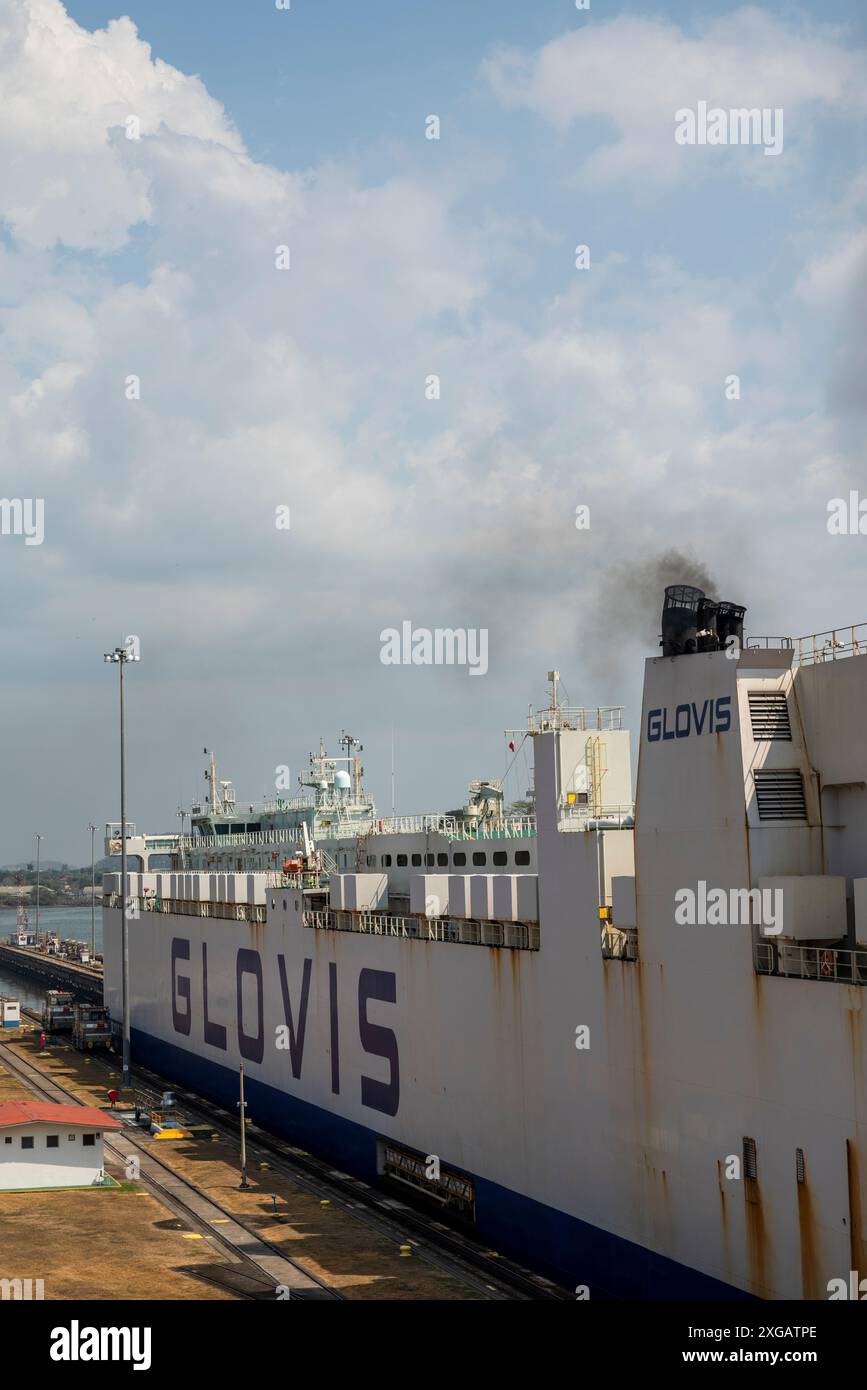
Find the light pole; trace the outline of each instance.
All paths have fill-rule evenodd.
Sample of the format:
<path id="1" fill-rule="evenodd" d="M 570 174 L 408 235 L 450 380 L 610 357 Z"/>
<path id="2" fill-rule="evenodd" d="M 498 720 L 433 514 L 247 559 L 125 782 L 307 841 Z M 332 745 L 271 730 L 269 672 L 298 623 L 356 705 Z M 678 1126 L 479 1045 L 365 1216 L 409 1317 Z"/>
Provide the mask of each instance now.
<path id="1" fill-rule="evenodd" d="M 92 868 L 91 887 L 91 964 L 93 964 L 95 953 L 95 857 L 94 838 L 96 829 L 96 825 L 90 824 L 88 827 L 91 833 Z"/>
<path id="2" fill-rule="evenodd" d="M 120 780 L 121 836 L 122 970 L 122 1006 L 123 1012 L 122 1035 L 122 1083 L 125 1090 L 130 1084 L 130 1000 L 129 977 L 129 944 L 126 845 L 125 784 L 124 674 L 125 664 L 133 658 L 126 647 L 118 647 L 114 651 L 104 654 L 104 662 L 119 664 L 120 728 Z"/>
<path id="3" fill-rule="evenodd" d="M 40 896 L 40 856 L 42 835 L 36 833 L 37 849 L 36 890 L 36 916 L 35 927 L 37 950 L 39 947 Z"/>
<path id="4" fill-rule="evenodd" d="M 243 1063 L 241 1063 L 239 1069 L 240 1099 L 238 1103 L 240 1115 L 240 1139 L 241 1161 L 241 1178 L 239 1186 L 239 1190 L 249 1190 L 249 1184 L 247 1178 L 246 1135 L 246 1105 L 244 1087 L 244 1072 Z"/>

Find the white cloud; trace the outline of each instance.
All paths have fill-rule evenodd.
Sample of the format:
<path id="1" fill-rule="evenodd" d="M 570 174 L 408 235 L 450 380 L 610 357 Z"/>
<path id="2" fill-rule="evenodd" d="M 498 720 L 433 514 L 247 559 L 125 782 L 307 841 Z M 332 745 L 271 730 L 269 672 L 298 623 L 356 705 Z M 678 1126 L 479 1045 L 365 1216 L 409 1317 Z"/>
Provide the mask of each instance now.
<path id="1" fill-rule="evenodd" d="M 725 158 L 727 167 L 755 177 L 773 177 L 772 167 L 782 161 L 751 157 L 760 151 L 685 148 L 674 143 L 675 111 L 695 107 L 700 100 L 724 109 L 783 108 L 786 149 L 808 140 L 814 118 L 819 112 L 865 113 L 867 96 L 863 55 L 849 46 L 844 35 L 834 28 L 782 21 L 752 6 L 713 19 L 696 36 L 667 21 L 624 16 L 579 27 L 532 52 L 497 50 L 483 63 L 483 75 L 503 104 L 531 110 L 565 134 L 580 120 L 604 122 L 582 169 L 583 176 L 607 183 L 624 177 L 670 181 L 697 171 L 716 172 Z"/>
<path id="2" fill-rule="evenodd" d="M 478 184 L 479 149 L 440 177 L 406 171 L 365 181 L 350 161 L 290 173 L 255 162 L 205 86 L 155 60 L 127 19 L 88 35 L 51 0 L 7 0 L 0 40 L 0 186 L 8 245 L 0 247 L 0 290 L 5 304 L 0 389 L 13 405 L 0 419 L 5 494 L 46 496 L 46 543 L 37 550 L 0 548 L 7 598 L 22 623 L 9 666 L 22 669 L 32 631 L 49 630 L 57 664 L 74 661 L 75 645 L 140 629 L 148 644 L 139 679 L 161 672 L 166 726 L 184 695 L 177 673 L 194 649 L 185 743 L 198 747 L 203 689 L 228 691 L 226 726 L 284 726 L 289 691 L 312 689 L 301 725 L 341 698 L 335 719 L 385 720 L 378 629 L 403 620 L 492 628 L 491 683 L 504 682 L 514 711 L 524 707 L 531 670 L 584 662 L 580 643 L 599 577 L 617 557 L 688 541 L 723 578 L 788 572 L 793 536 L 812 524 L 793 478 L 810 477 L 814 491 L 846 466 L 816 384 L 801 371 L 802 346 L 831 292 L 844 294 L 851 210 L 836 223 L 827 266 L 805 271 L 801 294 L 770 303 L 755 255 L 736 285 L 641 247 L 595 253 L 591 272 L 572 271 L 563 228 L 546 223 L 536 207 L 499 212 L 496 182 L 486 187 L 483 212 L 472 222 L 461 199 Z M 670 26 L 635 20 L 603 23 L 512 68 L 488 69 L 503 97 L 540 110 L 565 130 L 585 112 L 612 118 L 624 169 L 656 148 L 654 122 L 668 121 L 664 157 L 677 153 L 659 85 L 682 80 L 685 104 L 718 69 L 731 80 L 737 58 L 756 82 L 771 54 L 776 22 L 752 14 L 688 40 Z M 797 107 L 851 105 L 851 59 L 824 34 L 805 73 L 797 34 L 779 83 Z M 435 737 L 443 686 L 395 695 L 386 695 Z M 731 371 L 743 375 L 743 401 L 726 404 L 722 384 Z M 809 591 L 819 605 L 836 584 L 827 566 Z M 591 532 L 575 532 L 574 507 L 591 505 Z M 427 374 L 442 376 L 442 401 L 424 400 Z M 125 113 L 142 116 L 142 139 L 125 139 Z M 290 504 L 292 532 L 275 530 L 275 506 Z M 548 271 L 544 294 L 525 277 L 536 261 Z M 290 245 L 292 270 L 275 270 L 275 248 Z M 486 694 L 472 728 L 490 723 L 493 697 Z M 436 764 L 454 796 L 463 773 Z M 128 375 L 140 376 L 141 400 L 125 399 Z M 172 775 L 177 741 L 160 754 Z M 729 100 L 724 80 L 706 96 Z"/>

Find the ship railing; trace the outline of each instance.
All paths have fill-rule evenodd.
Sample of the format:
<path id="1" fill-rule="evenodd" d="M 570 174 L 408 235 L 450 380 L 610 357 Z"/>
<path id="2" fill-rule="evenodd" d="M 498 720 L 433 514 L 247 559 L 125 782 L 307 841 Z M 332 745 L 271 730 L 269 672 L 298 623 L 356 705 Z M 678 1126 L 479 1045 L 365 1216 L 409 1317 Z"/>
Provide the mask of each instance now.
<path id="1" fill-rule="evenodd" d="M 204 850 L 226 847 L 230 848 L 293 844 L 299 840 L 299 835 L 296 830 L 288 828 L 282 831 L 255 832 L 213 836 L 185 836 L 180 839 L 179 846 L 183 851 Z"/>
<path id="2" fill-rule="evenodd" d="M 370 833 L 380 834 L 405 833 L 439 833 L 447 838 L 456 840 L 535 837 L 536 833 L 536 816 L 510 817 L 473 823 L 444 815 L 429 814 L 422 815 L 378 818 L 373 824 Z"/>
<path id="3" fill-rule="evenodd" d="M 266 904 L 235 903 L 193 899 L 171 899 L 148 895 L 141 897 L 129 897 L 128 908 L 132 916 L 139 916 L 150 912 L 257 923 L 264 923 L 268 920 Z M 122 905 L 121 894 L 111 893 L 107 897 L 103 905 L 109 908 L 119 909 Z"/>
<path id="4" fill-rule="evenodd" d="M 540 939 L 538 923 L 531 923 L 449 918 L 429 918 L 419 915 L 401 915 L 322 909 L 302 912 L 302 925 L 313 929 L 356 932 L 370 935 L 399 937 L 418 940 L 530 950 L 539 950 Z"/>
<path id="5" fill-rule="evenodd" d="M 795 666 L 815 664 L 846 658 L 854 655 L 867 654 L 867 622 L 798 638 L 766 636 L 750 637 L 746 639 L 747 650 L 793 650 Z"/>
<path id="6" fill-rule="evenodd" d="M 438 833 L 455 840 L 534 837 L 536 833 L 536 816 L 513 817 L 476 823 L 466 822 L 443 815 L 424 815 L 372 818 L 361 820 L 336 818 L 328 830 L 331 838 L 358 835 L 408 833 Z M 294 843 L 299 839 L 296 831 L 287 829 L 283 831 L 256 832 L 216 836 L 179 836 L 176 842 L 181 853 L 229 848 L 270 846 Z"/>
<path id="7" fill-rule="evenodd" d="M 779 942 L 761 941 L 755 943 L 754 961 L 756 973 L 782 977 L 834 982 L 860 986 L 867 986 L 867 950 L 831 948 L 791 944 Z"/>
<path id="8" fill-rule="evenodd" d="M 638 960 L 638 933 L 637 928 L 619 928 L 607 922 L 602 928 L 601 937 L 601 947 L 603 959 L 614 959 L 633 962 Z"/>
<path id="9" fill-rule="evenodd" d="M 594 808 L 588 805 L 571 804 L 562 801 L 559 807 L 559 829 L 569 831 L 605 829 L 629 829 L 634 828 L 635 803 L 612 804 Z"/>
<path id="10" fill-rule="evenodd" d="M 623 727 L 624 706 L 588 707 L 580 707 L 557 705 L 546 709 L 529 713 L 527 731 L 536 734 L 555 730 L 592 731 L 620 731 Z M 509 733 L 524 733 L 524 730 L 508 730 Z"/>

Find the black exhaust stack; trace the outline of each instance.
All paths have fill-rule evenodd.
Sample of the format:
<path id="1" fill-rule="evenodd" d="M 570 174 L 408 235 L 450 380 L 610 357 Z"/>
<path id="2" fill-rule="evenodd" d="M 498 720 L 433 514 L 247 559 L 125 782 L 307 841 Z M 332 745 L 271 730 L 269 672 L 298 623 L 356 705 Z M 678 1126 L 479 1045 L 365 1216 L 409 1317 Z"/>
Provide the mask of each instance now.
<path id="1" fill-rule="evenodd" d="M 732 637 L 736 637 L 739 648 L 743 649 L 743 627 L 746 607 L 727 602 L 721 602 L 718 609 L 717 620 L 717 630 L 720 648 L 725 648 L 727 640 Z"/>
<path id="2" fill-rule="evenodd" d="M 698 649 L 699 613 L 701 605 L 705 600 L 705 593 L 700 589 L 690 585 L 672 585 L 666 587 L 662 616 L 662 642 L 663 656 L 674 656 L 695 653 Z"/>
<path id="3" fill-rule="evenodd" d="M 725 649 L 727 642 L 736 637 L 738 645 L 743 647 L 743 623 L 746 610 L 744 606 L 708 599 L 703 590 L 691 585 L 679 584 L 666 587 L 662 615 L 662 656 L 675 656 Z"/>

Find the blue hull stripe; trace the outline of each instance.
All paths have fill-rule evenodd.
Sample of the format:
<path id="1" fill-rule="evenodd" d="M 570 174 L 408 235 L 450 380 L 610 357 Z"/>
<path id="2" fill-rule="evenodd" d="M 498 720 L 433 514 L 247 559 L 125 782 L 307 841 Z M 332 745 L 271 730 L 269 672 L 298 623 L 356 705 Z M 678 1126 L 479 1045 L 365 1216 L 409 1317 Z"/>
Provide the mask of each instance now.
<path id="1" fill-rule="evenodd" d="M 477 1231 L 482 1240 L 568 1288 L 587 1284 L 593 1298 L 646 1299 L 748 1299 L 743 1291 L 470 1172 L 476 1187 Z M 377 1138 L 385 1135 L 252 1078 L 248 1073 L 245 1086 L 249 1115 L 260 1128 L 281 1136 L 372 1184 L 377 1182 Z M 238 1095 L 238 1076 L 232 1069 L 133 1028 L 131 1037 L 133 1060 L 233 1111 Z"/>

